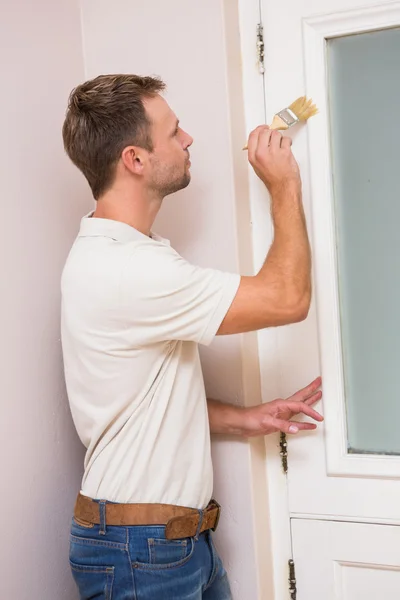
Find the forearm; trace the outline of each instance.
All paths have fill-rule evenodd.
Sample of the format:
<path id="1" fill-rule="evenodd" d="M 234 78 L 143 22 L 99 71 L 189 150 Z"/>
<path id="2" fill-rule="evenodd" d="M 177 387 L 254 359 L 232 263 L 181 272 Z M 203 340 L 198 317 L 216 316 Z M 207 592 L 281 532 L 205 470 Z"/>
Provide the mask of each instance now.
<path id="1" fill-rule="evenodd" d="M 311 253 L 301 195 L 300 186 L 294 184 L 282 186 L 271 193 L 271 210 L 274 226 L 274 239 L 264 264 L 257 276 L 267 288 L 269 293 L 273 291 L 282 306 L 287 306 L 290 311 L 297 306 L 302 310 L 308 311 L 311 298 Z"/>
<path id="2" fill-rule="evenodd" d="M 244 408 L 224 403 L 211 399 L 207 399 L 208 414 L 211 433 L 218 434 L 238 435 L 243 437 L 244 433 L 243 426 Z"/>

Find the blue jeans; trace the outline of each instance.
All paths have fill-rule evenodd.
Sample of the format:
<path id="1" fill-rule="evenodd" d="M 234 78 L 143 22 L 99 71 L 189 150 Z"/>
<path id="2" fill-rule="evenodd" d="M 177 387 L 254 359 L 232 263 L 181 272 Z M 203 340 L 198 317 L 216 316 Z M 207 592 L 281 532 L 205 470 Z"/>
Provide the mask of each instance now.
<path id="1" fill-rule="evenodd" d="M 202 533 L 198 538 L 188 538 L 176 540 L 166 540 L 164 526 L 114 526 L 86 525 L 78 523 L 73 519 L 71 530 L 70 547 L 70 562 L 72 573 L 79 590 L 81 600 L 232 600 L 226 572 L 216 551 L 210 531 Z"/>

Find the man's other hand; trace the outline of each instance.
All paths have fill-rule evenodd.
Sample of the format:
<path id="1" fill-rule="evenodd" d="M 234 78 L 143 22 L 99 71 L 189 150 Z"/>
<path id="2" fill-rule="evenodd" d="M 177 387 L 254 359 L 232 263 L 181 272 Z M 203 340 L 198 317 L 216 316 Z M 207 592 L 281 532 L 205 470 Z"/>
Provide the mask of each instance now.
<path id="1" fill-rule="evenodd" d="M 317 429 L 316 423 L 292 421 L 292 418 L 297 415 L 303 414 L 318 422 L 323 422 L 323 417 L 311 407 L 321 399 L 322 393 L 319 389 L 321 385 L 321 378 L 319 377 L 306 387 L 298 391 L 287 399 L 279 399 L 252 407 L 243 409 L 242 418 L 242 435 L 245 437 L 251 437 L 265 435 L 279 431 L 289 434 L 295 434 L 300 431 Z"/>

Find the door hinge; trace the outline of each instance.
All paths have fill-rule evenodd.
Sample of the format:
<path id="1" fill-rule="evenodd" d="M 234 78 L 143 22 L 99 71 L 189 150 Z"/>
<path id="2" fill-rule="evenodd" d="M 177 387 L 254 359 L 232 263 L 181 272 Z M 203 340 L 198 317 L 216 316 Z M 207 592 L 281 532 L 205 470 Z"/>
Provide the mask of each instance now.
<path id="1" fill-rule="evenodd" d="M 282 464 L 282 468 L 284 473 L 287 474 L 288 470 L 288 461 L 287 440 L 285 432 L 281 432 L 280 437 L 280 453 Z"/>
<path id="2" fill-rule="evenodd" d="M 260 22 L 257 26 L 257 56 L 260 75 L 265 73 L 264 56 L 264 43 L 263 26 Z"/>
<path id="3" fill-rule="evenodd" d="M 291 600 L 296 600 L 297 594 L 297 588 L 295 572 L 295 564 L 294 562 L 291 558 L 288 562 L 289 570 L 289 591 Z"/>

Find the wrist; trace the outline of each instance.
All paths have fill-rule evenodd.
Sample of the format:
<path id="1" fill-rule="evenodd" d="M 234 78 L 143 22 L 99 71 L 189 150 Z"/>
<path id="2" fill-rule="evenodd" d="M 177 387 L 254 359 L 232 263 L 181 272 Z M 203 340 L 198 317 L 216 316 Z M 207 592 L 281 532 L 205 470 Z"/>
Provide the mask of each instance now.
<path id="1" fill-rule="evenodd" d="M 229 405 L 225 405 L 224 426 L 225 433 L 229 435 L 244 436 L 244 430 L 243 425 L 244 425 L 246 409 L 242 407 L 227 404 Z"/>
<path id="2" fill-rule="evenodd" d="M 270 193 L 271 197 L 271 214 L 273 219 L 275 232 L 276 233 L 283 227 L 283 231 L 287 231 L 290 222 L 296 222 L 297 224 L 299 218 L 303 223 L 305 218 L 303 204 L 302 200 L 301 185 L 295 182 L 288 182 L 280 186 L 275 187 Z"/>
<path id="3" fill-rule="evenodd" d="M 272 184 L 268 184 L 267 186 L 271 196 L 272 200 L 277 199 L 281 201 L 286 198 L 301 197 L 301 178 L 291 178 L 289 179 L 282 180 Z"/>
<path id="4" fill-rule="evenodd" d="M 245 409 L 239 406 L 224 403 L 208 399 L 208 412 L 211 432 L 216 434 L 235 435 L 243 436 L 244 434 Z"/>

